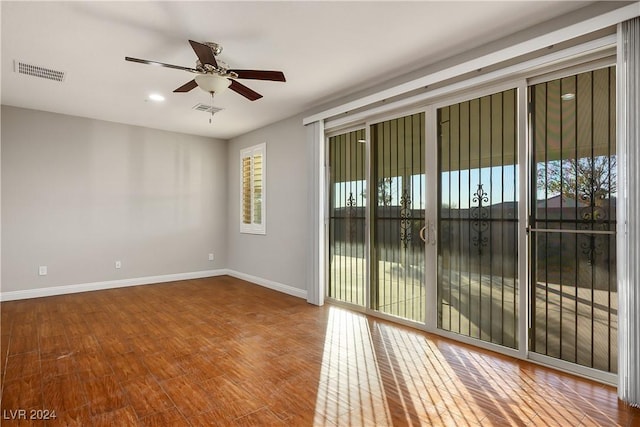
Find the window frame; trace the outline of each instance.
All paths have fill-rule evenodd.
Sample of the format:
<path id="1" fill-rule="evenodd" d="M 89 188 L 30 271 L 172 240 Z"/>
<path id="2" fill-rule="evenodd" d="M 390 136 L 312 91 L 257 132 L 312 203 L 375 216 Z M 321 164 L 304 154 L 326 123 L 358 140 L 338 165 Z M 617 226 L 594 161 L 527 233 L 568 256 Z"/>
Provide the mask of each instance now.
<path id="1" fill-rule="evenodd" d="M 240 210 L 239 214 L 240 226 L 240 233 L 266 235 L 266 143 L 262 143 L 253 146 L 244 148 L 240 150 L 240 160 L 239 158 L 240 170 L 239 176 L 240 182 Z M 255 222 L 256 207 L 255 204 L 254 183 L 256 175 L 254 168 L 255 164 L 253 158 L 258 155 L 262 157 L 260 174 L 261 188 L 260 223 Z M 250 158 L 250 179 L 249 188 L 250 194 L 249 198 L 251 205 L 249 208 L 250 214 L 250 223 L 244 222 L 245 207 L 245 193 L 244 170 L 244 163 L 246 158 Z"/>

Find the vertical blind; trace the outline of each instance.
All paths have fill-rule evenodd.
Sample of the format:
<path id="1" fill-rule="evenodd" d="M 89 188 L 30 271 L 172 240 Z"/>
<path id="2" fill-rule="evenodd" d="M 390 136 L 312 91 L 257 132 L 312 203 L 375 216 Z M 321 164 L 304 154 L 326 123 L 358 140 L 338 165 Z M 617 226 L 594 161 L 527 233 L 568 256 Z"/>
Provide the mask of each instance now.
<path id="1" fill-rule="evenodd" d="M 619 276 L 619 343 L 618 394 L 621 399 L 640 408 L 640 228 L 637 221 L 640 216 L 640 176 L 637 170 L 640 160 L 640 18 L 636 18 L 619 24 L 618 35 L 618 135 L 620 159 L 619 170 L 621 178 L 626 184 L 626 192 L 620 195 L 621 203 L 620 209 L 626 226 L 625 232 L 620 234 L 618 250 L 620 257 L 618 262 Z"/>

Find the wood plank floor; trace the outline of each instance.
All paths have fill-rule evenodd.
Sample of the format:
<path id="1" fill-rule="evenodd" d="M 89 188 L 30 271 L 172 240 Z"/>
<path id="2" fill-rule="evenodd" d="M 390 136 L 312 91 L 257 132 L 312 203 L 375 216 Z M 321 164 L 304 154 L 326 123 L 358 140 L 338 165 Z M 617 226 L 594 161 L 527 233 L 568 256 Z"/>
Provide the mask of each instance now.
<path id="1" fill-rule="evenodd" d="M 212 278 L 1 303 L 1 389 L 2 425 L 155 426 L 205 426 L 209 425 L 268 426 L 331 426 L 488 425 L 640 426 L 640 411 L 619 403 L 614 388 L 513 359 L 332 306 L 315 307 L 302 300 L 225 276 Z M 56 419 L 20 420 L 49 416 L 55 410 Z"/>

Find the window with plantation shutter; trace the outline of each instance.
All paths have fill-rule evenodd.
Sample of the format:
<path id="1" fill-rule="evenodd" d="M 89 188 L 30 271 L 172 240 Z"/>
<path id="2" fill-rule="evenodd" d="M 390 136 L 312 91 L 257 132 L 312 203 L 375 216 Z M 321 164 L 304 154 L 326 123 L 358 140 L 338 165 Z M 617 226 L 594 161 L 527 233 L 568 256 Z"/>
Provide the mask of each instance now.
<path id="1" fill-rule="evenodd" d="M 265 181 L 266 159 L 266 144 L 263 143 L 249 148 L 243 149 L 240 156 L 241 176 L 241 183 L 240 232 L 245 233 L 262 234 L 266 234 L 265 221 Z"/>

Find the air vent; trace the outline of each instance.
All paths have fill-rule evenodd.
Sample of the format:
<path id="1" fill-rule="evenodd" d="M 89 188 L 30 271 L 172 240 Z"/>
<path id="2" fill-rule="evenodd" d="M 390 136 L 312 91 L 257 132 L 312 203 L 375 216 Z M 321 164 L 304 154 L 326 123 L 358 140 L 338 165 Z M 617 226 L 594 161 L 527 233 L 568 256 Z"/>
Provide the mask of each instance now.
<path id="1" fill-rule="evenodd" d="M 193 107 L 191 108 L 195 110 L 214 114 L 222 110 L 222 108 L 218 108 L 213 106 L 200 103 L 198 103 Z"/>
<path id="2" fill-rule="evenodd" d="M 65 77 L 65 72 L 55 70 L 48 68 L 30 64 L 25 63 L 21 61 L 14 60 L 14 71 L 18 73 L 47 79 L 62 82 Z"/>

